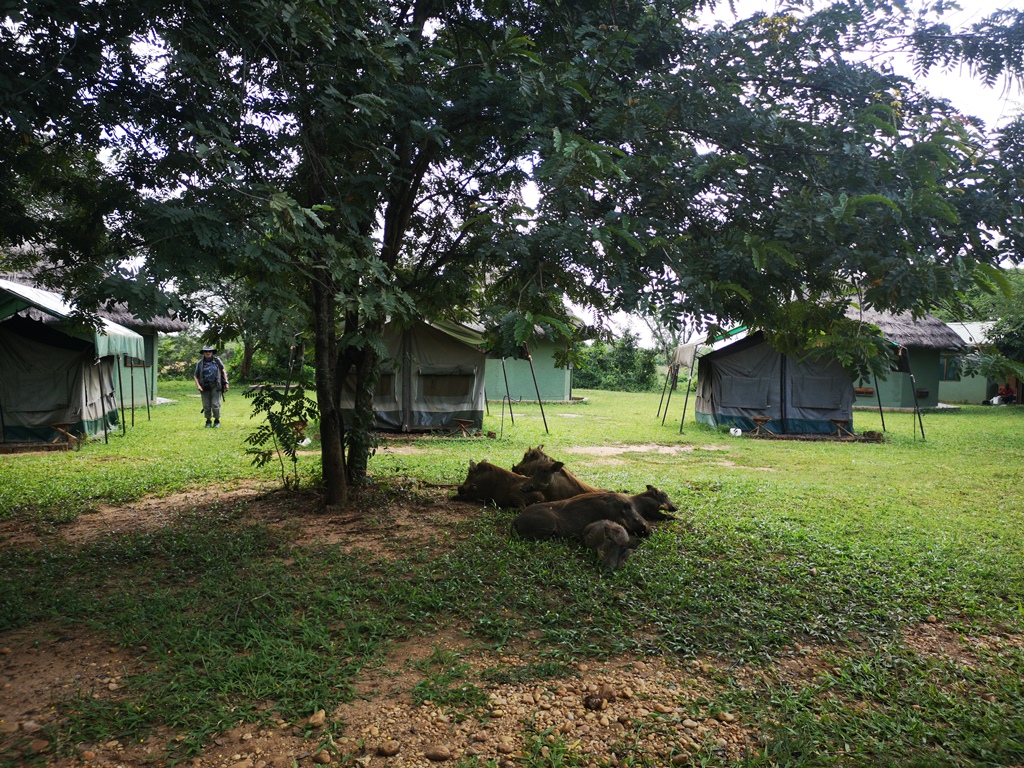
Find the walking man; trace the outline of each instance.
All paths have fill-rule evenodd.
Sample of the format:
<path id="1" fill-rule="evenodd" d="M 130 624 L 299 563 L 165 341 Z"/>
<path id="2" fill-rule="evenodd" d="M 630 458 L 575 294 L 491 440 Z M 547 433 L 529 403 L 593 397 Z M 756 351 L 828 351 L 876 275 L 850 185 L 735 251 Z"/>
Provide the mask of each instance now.
<path id="1" fill-rule="evenodd" d="M 225 369 L 221 360 L 214 355 L 215 349 L 210 346 L 203 346 L 202 351 L 202 357 L 195 366 L 194 379 L 195 383 L 202 396 L 203 412 L 206 419 L 205 428 L 219 428 L 222 394 L 228 390 L 228 382 Z"/>

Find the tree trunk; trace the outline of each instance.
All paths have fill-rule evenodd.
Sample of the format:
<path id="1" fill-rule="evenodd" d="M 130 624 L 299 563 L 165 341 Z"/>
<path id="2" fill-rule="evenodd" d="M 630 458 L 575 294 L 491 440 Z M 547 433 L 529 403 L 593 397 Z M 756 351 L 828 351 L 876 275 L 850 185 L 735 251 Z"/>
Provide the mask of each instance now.
<path id="1" fill-rule="evenodd" d="M 247 338 L 243 340 L 243 355 L 239 372 L 239 378 L 244 381 L 249 381 L 251 372 L 252 362 L 255 350 L 255 343 L 250 339 Z"/>
<path id="2" fill-rule="evenodd" d="M 322 269 L 312 279 L 314 342 L 316 360 L 315 379 L 320 419 L 320 431 L 322 462 L 322 474 L 326 506 L 345 505 L 348 501 L 348 486 L 345 466 L 344 447 L 344 433 L 339 404 L 340 382 L 337 378 L 337 345 L 335 291 L 332 277 Z"/>
<path id="3" fill-rule="evenodd" d="M 354 389 L 354 404 L 345 435 L 347 447 L 347 477 L 351 485 L 358 486 L 365 480 L 370 452 L 374 446 L 373 432 L 374 426 L 374 414 L 373 397 L 380 373 L 380 363 L 378 354 L 370 347 L 358 348 L 348 345 L 339 356 L 336 377 L 340 388 L 348 378 L 352 380 Z M 379 323 L 364 329 L 364 333 L 380 335 L 383 326 Z M 346 319 L 346 328 L 358 327 L 359 319 L 355 314 Z"/>

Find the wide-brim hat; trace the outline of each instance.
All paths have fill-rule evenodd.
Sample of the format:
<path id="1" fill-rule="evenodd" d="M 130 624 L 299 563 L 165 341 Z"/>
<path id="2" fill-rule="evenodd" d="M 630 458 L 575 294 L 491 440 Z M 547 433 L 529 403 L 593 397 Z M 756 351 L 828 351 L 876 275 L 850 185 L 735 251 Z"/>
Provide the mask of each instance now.
<path id="1" fill-rule="evenodd" d="M 201 352 L 205 353 L 205 352 L 209 351 L 210 352 L 216 352 L 216 348 L 208 345 L 202 348 Z"/>

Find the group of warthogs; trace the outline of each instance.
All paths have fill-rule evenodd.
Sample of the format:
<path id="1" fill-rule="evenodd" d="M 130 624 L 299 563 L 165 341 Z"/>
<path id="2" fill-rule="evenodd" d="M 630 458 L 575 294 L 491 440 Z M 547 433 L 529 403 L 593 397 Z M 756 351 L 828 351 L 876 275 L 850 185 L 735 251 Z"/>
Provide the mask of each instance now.
<path id="1" fill-rule="evenodd" d="M 476 500 L 502 507 L 521 510 L 512 523 L 513 532 L 524 538 L 537 540 L 560 537 L 580 540 L 597 553 L 604 567 L 610 570 L 618 569 L 640 544 L 640 540 L 650 534 L 654 522 L 676 519 L 669 513 L 677 510 L 665 493 L 650 485 L 642 494 L 630 495 L 597 488 L 580 481 L 562 463 L 545 454 L 542 445 L 527 451 L 522 460 L 510 471 L 485 461 L 470 461 L 468 475 L 454 498 L 460 500 Z"/>

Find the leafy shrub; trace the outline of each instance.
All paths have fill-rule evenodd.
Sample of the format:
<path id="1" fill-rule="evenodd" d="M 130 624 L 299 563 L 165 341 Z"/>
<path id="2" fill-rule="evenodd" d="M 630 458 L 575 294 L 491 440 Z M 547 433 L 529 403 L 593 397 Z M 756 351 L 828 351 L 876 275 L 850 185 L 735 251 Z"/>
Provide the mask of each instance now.
<path id="1" fill-rule="evenodd" d="M 657 381 L 656 361 L 657 351 L 639 348 L 637 335 L 628 331 L 611 345 L 599 341 L 581 350 L 573 376 L 573 388 L 634 392 L 650 391 L 656 387 Z"/>

